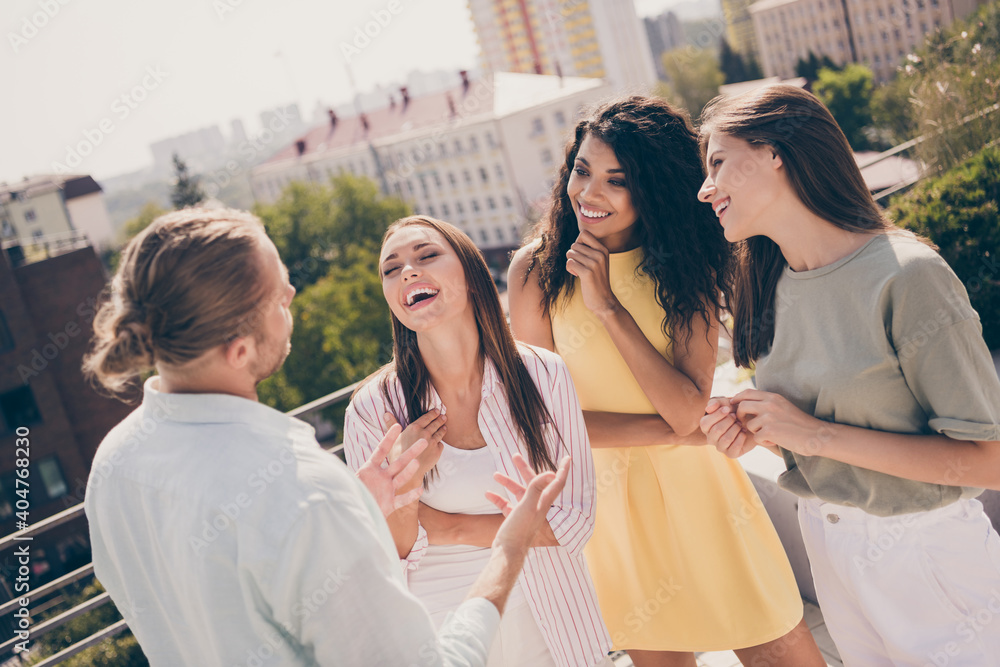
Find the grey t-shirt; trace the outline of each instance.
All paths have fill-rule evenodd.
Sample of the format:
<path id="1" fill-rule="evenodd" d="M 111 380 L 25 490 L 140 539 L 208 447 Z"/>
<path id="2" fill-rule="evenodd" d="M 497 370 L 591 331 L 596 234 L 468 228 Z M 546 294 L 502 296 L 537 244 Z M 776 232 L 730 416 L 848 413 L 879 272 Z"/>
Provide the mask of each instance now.
<path id="1" fill-rule="evenodd" d="M 758 388 L 780 394 L 804 411 L 826 421 L 889 432 L 917 434 L 940 433 L 959 440 L 1000 441 L 1000 382 L 982 335 L 978 315 L 971 306 L 965 288 L 943 258 L 908 232 L 896 230 L 878 235 L 854 253 L 817 270 L 794 272 L 787 267 L 778 282 L 775 303 L 775 334 L 771 350 L 757 361 L 756 372 Z M 879 517 L 935 509 L 982 491 L 961 485 L 969 467 L 959 457 L 942 473 L 938 484 L 917 482 L 815 456 L 805 456 L 782 450 L 788 470 L 779 478 L 779 485 L 797 495 L 860 508 Z"/>

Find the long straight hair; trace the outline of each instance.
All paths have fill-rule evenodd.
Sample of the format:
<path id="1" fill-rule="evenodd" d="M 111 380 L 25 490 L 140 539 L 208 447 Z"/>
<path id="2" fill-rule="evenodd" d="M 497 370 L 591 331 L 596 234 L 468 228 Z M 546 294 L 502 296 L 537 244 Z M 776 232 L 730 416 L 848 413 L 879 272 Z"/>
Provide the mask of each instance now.
<path id="1" fill-rule="evenodd" d="M 464 269 L 466 282 L 479 334 L 480 355 L 495 366 L 517 429 L 526 445 L 529 460 L 536 471 L 557 469 L 545 445 L 543 425 L 554 424 L 537 388 L 526 368 L 505 319 L 497 290 L 482 254 L 468 236 L 451 224 L 427 216 L 413 215 L 396 221 L 387 229 L 382 242 L 383 247 L 390 237 L 402 228 L 417 225 L 430 228 L 440 233 L 455 251 Z M 406 327 L 392 313 L 393 359 L 376 374 L 380 376 L 380 388 L 387 404 L 394 407 L 391 376 L 394 371 L 401 386 L 407 413 L 394 415 L 399 423 L 404 425 L 417 419 L 429 410 L 430 376 L 419 351 L 416 333 Z"/>
<path id="2" fill-rule="evenodd" d="M 794 86 L 778 84 L 729 98 L 717 97 L 703 110 L 700 137 L 703 155 L 712 132 L 744 140 L 755 147 L 767 147 L 780 157 L 789 182 L 800 201 L 813 213 L 838 228 L 859 233 L 880 233 L 893 228 L 870 194 L 847 139 L 826 107 L 812 94 Z M 773 341 L 776 311 L 775 292 L 786 262 L 777 244 L 766 236 L 755 236 L 736 243 L 733 296 L 729 306 L 734 318 L 733 333 L 733 355 L 738 366 L 748 367 L 769 350 Z"/>

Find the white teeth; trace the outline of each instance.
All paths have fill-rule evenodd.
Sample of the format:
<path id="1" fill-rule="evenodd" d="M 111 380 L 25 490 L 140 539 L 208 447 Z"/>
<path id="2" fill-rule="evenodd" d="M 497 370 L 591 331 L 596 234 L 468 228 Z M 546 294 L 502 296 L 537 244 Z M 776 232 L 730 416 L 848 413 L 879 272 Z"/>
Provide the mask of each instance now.
<path id="1" fill-rule="evenodd" d="M 589 218 L 602 218 L 607 217 L 611 213 L 586 208 L 581 204 L 580 209 L 582 215 Z"/>
<path id="2" fill-rule="evenodd" d="M 406 295 L 406 305 L 409 306 L 413 305 L 415 297 L 420 294 L 426 294 L 432 296 L 436 295 L 438 291 L 431 288 L 421 287 L 413 290 Z"/>
<path id="3" fill-rule="evenodd" d="M 715 211 L 717 216 L 720 216 L 723 211 L 729 206 L 731 200 L 727 200 L 717 207 Z"/>

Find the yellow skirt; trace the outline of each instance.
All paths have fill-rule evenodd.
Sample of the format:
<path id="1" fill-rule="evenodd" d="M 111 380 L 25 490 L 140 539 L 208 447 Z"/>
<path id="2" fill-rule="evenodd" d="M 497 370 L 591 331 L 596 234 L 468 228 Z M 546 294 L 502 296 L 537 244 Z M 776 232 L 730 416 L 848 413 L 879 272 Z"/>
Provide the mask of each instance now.
<path id="1" fill-rule="evenodd" d="M 803 608 L 791 567 L 775 530 L 749 478 L 739 464 L 709 447 L 667 445 L 650 447 L 595 449 L 597 504 L 595 530 L 585 552 L 604 617 L 616 649 L 676 651 L 709 651 L 745 648 L 780 638 L 794 628 L 802 618 Z"/>

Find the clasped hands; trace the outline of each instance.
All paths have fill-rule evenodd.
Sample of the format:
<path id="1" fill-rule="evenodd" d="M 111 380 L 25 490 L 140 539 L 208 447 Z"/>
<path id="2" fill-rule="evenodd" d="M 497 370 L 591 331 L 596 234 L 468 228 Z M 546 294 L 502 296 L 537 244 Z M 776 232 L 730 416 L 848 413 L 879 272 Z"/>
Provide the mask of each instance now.
<path id="1" fill-rule="evenodd" d="M 821 456 L 822 435 L 829 424 L 802 411 L 780 394 L 752 389 L 747 389 L 730 398 L 714 396 L 707 405 L 705 415 L 700 422 L 700 428 L 707 438 L 708 443 L 730 458 L 736 458 L 748 452 L 758 445 L 768 447 L 780 447 L 796 453 Z"/>

